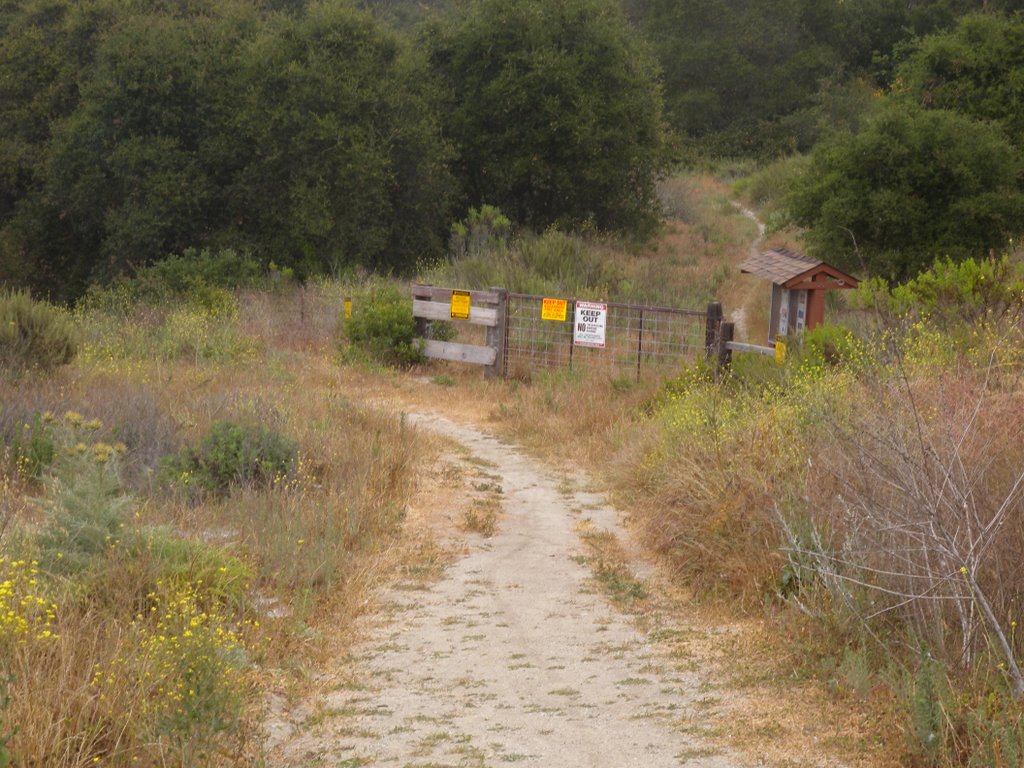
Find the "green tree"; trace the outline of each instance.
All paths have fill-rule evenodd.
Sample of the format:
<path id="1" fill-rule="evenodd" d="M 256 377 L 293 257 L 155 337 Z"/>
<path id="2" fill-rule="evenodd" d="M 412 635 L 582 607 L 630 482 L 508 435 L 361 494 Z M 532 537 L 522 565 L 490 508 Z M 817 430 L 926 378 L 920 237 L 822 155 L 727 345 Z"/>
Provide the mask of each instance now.
<path id="1" fill-rule="evenodd" d="M 910 109 L 891 103 L 856 135 L 838 134 L 815 147 L 808 167 L 792 184 L 785 201 L 791 222 L 806 228 L 808 248 L 813 254 L 850 270 L 863 270 L 895 280 L 910 278 L 943 256 L 958 260 L 1004 247 L 1008 239 L 1024 230 L 1024 198 L 1019 187 L 1022 159 L 996 126 L 947 111 Z"/>
<path id="2" fill-rule="evenodd" d="M 782 0 L 770 3 L 752 0 L 650 0 L 643 27 L 653 42 L 665 74 L 666 101 L 670 124 L 685 136 L 699 140 L 705 147 L 725 153 L 775 152 L 797 142 L 794 137 L 772 127 L 779 118 L 811 106 L 819 81 L 831 72 L 835 55 L 830 46 L 834 5 L 811 0 Z"/>
<path id="3" fill-rule="evenodd" d="M 993 121 L 1003 126 L 1009 138 L 1019 147 L 1024 147 L 1024 19 L 1020 16 L 1007 17 L 993 14 L 973 14 L 960 19 L 954 31 L 924 38 L 899 68 L 894 90 L 897 95 L 912 100 L 924 108 L 952 110 L 979 119 Z"/>
<path id="4" fill-rule="evenodd" d="M 21 6 L 0 5 L 0 96 L 0 160 L 0 279 L 62 300 L 76 297 L 93 281 L 103 282 L 192 247 L 231 248 L 307 272 L 335 271 L 354 264 L 392 270 L 444 251 L 452 186 L 427 65 L 368 13 L 332 3 L 277 2 L 261 6 L 248 0 L 86 0 L 81 5 L 59 0 L 28 0 Z"/>
<path id="5" fill-rule="evenodd" d="M 104 3 L 93 0 L 71 3 L 66 0 L 27 0 L 0 4 L 0 280 L 17 285 L 44 284 L 37 252 L 26 246 L 26 221 L 16 221 L 19 207 L 40 193 L 45 181 L 45 168 L 48 161 L 53 128 L 74 111 L 80 103 L 80 85 L 90 78 L 97 41 L 103 29 L 110 23 L 112 12 Z"/>
<path id="6" fill-rule="evenodd" d="M 444 126 L 457 148 L 456 172 L 465 187 L 467 208 L 493 203 L 524 225 L 541 228 L 554 224 L 589 225 L 611 230 L 638 230 L 653 222 L 656 210 L 654 184 L 666 161 L 658 70 L 652 55 L 614 0 L 480 0 L 458 15 L 429 27 L 423 34 L 432 65 L 449 92 Z"/>
<path id="7" fill-rule="evenodd" d="M 446 165 L 451 155 L 441 136 L 435 92 L 421 60 L 369 14 L 326 2 L 313 8 L 302 18 L 277 18 L 245 53 L 242 81 L 249 83 L 249 98 L 238 118 L 255 155 L 238 180 L 234 216 L 257 250 L 303 272 L 335 271 L 357 264 L 381 270 L 403 269 L 422 257 L 443 254 L 454 184 Z"/>
<path id="8" fill-rule="evenodd" d="M 991 11 L 1011 11 L 1023 6 L 1020 0 L 899 0 L 859 0 L 855 3 L 835 0 L 836 22 L 832 43 L 842 65 L 852 72 L 872 73 L 880 86 L 887 86 L 892 79 L 894 62 L 899 58 L 900 49 L 914 39 L 952 28 L 960 16 L 984 9 Z"/>
<path id="9" fill-rule="evenodd" d="M 89 69 L 79 78 L 74 109 L 54 120 L 33 170 L 34 184 L 19 201 L 0 238 L 5 252 L 20 254 L 29 265 L 30 284 L 37 290 L 67 299 L 80 293 L 90 280 L 104 280 L 205 240 L 221 224 L 224 209 L 216 181 L 229 174 L 223 148 L 245 147 L 243 142 L 224 141 L 223 130 L 233 109 L 221 103 L 239 88 L 230 66 L 239 42 L 258 17 L 243 1 L 192 6 L 189 13 L 159 13 L 125 4 L 109 6 L 104 27 L 89 41 Z"/>
<path id="10" fill-rule="evenodd" d="M 889 86 L 900 51 L 914 38 L 951 28 L 961 15 L 984 8 L 991 12 L 1007 12 L 1024 7 L 1022 0 L 792 0 L 646 0 L 639 11 L 640 23 L 653 45 L 664 71 L 666 111 L 671 125 L 704 152 L 769 156 L 784 151 L 809 148 L 821 135 L 820 121 L 827 118 L 827 108 L 822 107 L 852 79 L 863 79 L 882 89 Z"/>

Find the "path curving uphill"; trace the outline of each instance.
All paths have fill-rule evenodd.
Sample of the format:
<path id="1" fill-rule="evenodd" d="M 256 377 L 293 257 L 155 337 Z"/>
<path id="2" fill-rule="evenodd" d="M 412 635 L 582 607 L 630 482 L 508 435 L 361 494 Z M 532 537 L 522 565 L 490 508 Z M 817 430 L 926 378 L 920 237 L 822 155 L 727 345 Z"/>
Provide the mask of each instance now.
<path id="1" fill-rule="evenodd" d="M 766 225 L 757 215 L 754 211 L 738 202 L 733 200 L 732 204 L 741 215 L 753 221 L 757 228 L 757 236 L 752 241 L 750 247 L 750 256 L 757 256 L 759 252 L 766 233 Z M 747 325 L 747 315 L 746 308 L 741 306 L 735 308 L 730 311 L 729 319 L 735 324 L 737 332 L 737 338 L 747 340 L 749 336 Z"/>

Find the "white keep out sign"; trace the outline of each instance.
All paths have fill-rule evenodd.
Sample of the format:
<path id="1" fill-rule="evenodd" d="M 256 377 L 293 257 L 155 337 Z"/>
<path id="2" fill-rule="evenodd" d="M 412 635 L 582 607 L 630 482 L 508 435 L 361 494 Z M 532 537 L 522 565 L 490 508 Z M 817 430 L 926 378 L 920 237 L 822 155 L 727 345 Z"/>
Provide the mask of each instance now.
<path id="1" fill-rule="evenodd" d="M 605 348 L 606 329 L 608 309 L 607 304 L 577 301 L 575 305 L 574 338 L 574 344 L 579 346 Z"/>

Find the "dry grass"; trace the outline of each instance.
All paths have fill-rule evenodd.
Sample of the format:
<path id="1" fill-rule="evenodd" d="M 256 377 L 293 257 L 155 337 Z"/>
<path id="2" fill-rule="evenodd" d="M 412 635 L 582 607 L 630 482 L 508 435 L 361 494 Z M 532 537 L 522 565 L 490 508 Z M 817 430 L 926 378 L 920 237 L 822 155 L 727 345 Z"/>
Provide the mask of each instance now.
<path id="1" fill-rule="evenodd" d="M 899 415 L 899 382 L 891 369 L 879 374 L 886 384 L 810 368 L 776 388 L 764 386 L 779 376 L 765 371 L 721 388 L 701 381 L 684 382 L 655 398 L 656 384 L 621 386 L 612 381 L 568 375 L 534 375 L 530 384 L 477 384 L 472 374 L 446 373 L 454 384 L 435 397 L 444 406 L 478 414 L 493 402 L 490 417 L 499 430 L 541 454 L 590 471 L 603 486 L 615 488 L 633 514 L 649 547 L 660 553 L 682 583 L 758 615 L 766 604 L 775 616 L 774 635 L 754 652 L 766 659 L 759 674 L 766 679 L 795 673 L 800 679 L 820 678 L 820 686 L 800 693 L 826 707 L 826 689 L 839 696 L 829 706 L 857 711 L 857 729 L 819 734 L 842 752 L 872 742 L 872 759 L 954 765 L 973 752 L 1012 755 L 1022 718 L 997 675 L 999 653 L 976 613 L 968 629 L 976 673 L 961 675 L 963 639 L 956 612 L 933 605 L 918 615 L 909 604 L 866 625 L 863 619 L 886 602 L 875 597 L 871 610 L 844 611 L 840 591 L 816 590 L 801 571 L 779 519 L 815 519 L 841 541 L 852 544 L 842 503 L 885 509 L 895 506 L 886 489 L 913 468 L 902 455 L 911 443 L 913 420 Z M 939 467 L 961 464 L 959 482 L 983 522 L 1008 499 L 1022 460 L 1017 443 L 1020 382 L 1009 371 L 1017 363 L 1004 357 L 996 390 L 977 411 L 985 368 L 977 353 L 961 358 L 947 353 L 914 370 L 910 390 L 927 426 L 928 449 Z M 977 582 L 996 608 L 1001 626 L 1012 628 L 1024 593 L 1016 565 L 1024 554 L 1018 506 L 1013 507 L 999 536 L 992 538 Z M 701 281 L 712 271 L 747 256 L 749 244 L 737 237 L 735 246 L 716 249 L 701 227 L 701 209 L 684 203 L 683 219 L 668 229 L 656 252 L 664 257 L 658 269 L 685 270 L 685 252 L 703 254 L 690 264 Z M 753 278 L 723 278 L 719 295 L 746 310 L 748 339 L 759 342 L 766 329 L 768 289 Z M 953 683 L 947 696 L 944 679 L 914 678 L 915 654 L 902 652 L 923 639 L 947 660 Z M 903 561 L 884 562 L 884 542 L 861 525 L 859 541 L 878 575 L 905 567 Z M 942 754 L 921 749 L 923 712 L 939 713 L 946 723 Z M 865 474 L 866 457 L 887 462 L 891 472 L 880 481 Z M 715 184 L 689 179 L 678 194 L 706 194 Z M 792 233 L 776 233 L 765 244 L 800 248 Z M 941 487 L 932 471 L 920 486 Z M 1020 632 L 1014 634 L 1014 653 L 1020 658 Z M 952 366 L 952 373 L 935 375 L 936 366 Z M 747 709 L 750 727 L 764 726 Z M 644 274 L 643 255 L 631 274 Z M 873 647 L 872 631 L 888 645 Z M 990 705 L 984 713 L 980 701 L 988 694 Z M 750 228 L 738 220 L 737 233 Z"/>
<path id="2" fill-rule="evenodd" d="M 1024 638 L 1014 631 L 1024 597 L 1024 574 L 1018 566 L 1024 554 L 1024 496 L 1021 491 L 1024 449 L 1019 440 L 1024 391 L 1019 373 L 992 386 L 989 370 L 964 367 L 955 373 L 935 370 L 908 380 L 868 380 L 849 394 L 848 412 L 823 420 L 832 435 L 821 444 L 820 459 L 823 466 L 812 485 L 811 508 L 816 528 L 834 539 L 825 544 L 843 552 L 842 561 L 828 567 L 847 583 L 829 583 L 834 599 L 846 595 L 850 611 L 874 615 L 873 630 L 883 635 L 908 633 L 951 668 L 969 670 L 991 658 L 1005 668 L 1024 653 Z M 1004 633 L 1013 653 L 1004 653 L 996 642 L 998 633 Z M 861 590 L 855 580 L 868 581 L 872 588 Z M 992 614 L 987 620 L 982 604 L 990 606 Z"/>
<path id="3" fill-rule="evenodd" d="M 441 474 L 429 481 L 432 494 L 417 500 L 417 480 L 440 448 L 406 425 L 397 411 L 410 404 L 484 422 L 554 462 L 588 470 L 596 483 L 619 494 L 648 549 L 660 554 L 678 584 L 757 616 L 766 604 L 774 616 L 773 634 L 734 651 L 762 661 L 739 666 L 750 701 L 730 713 L 731 720 L 778 743 L 774 730 L 799 728 L 800 719 L 775 707 L 763 717 L 782 677 L 824 677 L 820 687 L 799 689 L 800 700 L 857 713 L 857 728 L 813 732 L 843 752 L 874 740 L 873 750 L 935 765 L 953 765 L 1018 735 L 1024 716 L 1009 696 L 984 622 L 963 625 L 955 608 L 906 603 L 885 612 L 881 624 L 863 620 L 882 603 L 850 602 L 830 584 L 813 567 L 794 531 L 864 552 L 879 584 L 892 574 L 893 538 L 866 524 L 872 510 L 929 509 L 928 497 L 895 493 L 909 472 L 931 466 L 915 483 L 934 490 L 936 467 L 956 467 L 958 485 L 983 524 L 1009 498 L 1005 520 L 972 567 L 1001 624 L 1015 630 L 1024 591 L 1018 564 L 1024 555 L 1020 501 L 1009 489 L 1024 460 L 1019 440 L 1020 362 L 1007 361 L 988 382 L 975 357 L 918 358 L 907 379 L 808 369 L 772 388 L 773 371 L 717 386 L 695 375 L 670 385 L 567 374 L 534 374 L 530 384 L 483 381 L 479 370 L 439 364 L 402 376 L 367 365 L 338 368 L 330 350 L 341 297 L 366 287 L 322 284 L 295 292 L 243 295 L 237 317 L 215 334 L 205 321 L 192 325 L 211 337 L 182 356 L 163 341 L 147 355 L 140 344 L 102 344 L 81 363 L 27 387 L 0 382 L 0 432 L 6 439 L 37 412 L 77 410 L 102 422 L 92 439 L 125 442 L 134 527 L 158 526 L 249 565 L 248 600 L 223 617 L 224 626 L 259 620 L 260 628 L 242 624 L 251 657 L 266 667 L 288 666 L 301 681 L 304 665 L 327 647 L 335 654 L 374 584 L 397 569 L 435 574 L 444 558 L 432 541 L 403 541 L 399 533 L 411 518 L 421 533 L 447 481 Z M 151 561 L 118 586 L 109 566 L 97 580 L 107 597 L 82 601 L 76 584 L 63 581 L 48 594 L 59 604 L 56 641 L 22 644 L 10 658 L 12 702 L 0 721 L 20 724 L 10 744 L 16 755 L 45 755 L 46 765 L 131 765 L 247 764 L 256 752 L 253 709 L 215 740 L 197 731 L 175 738 L 146 729 L 137 685 L 98 689 L 91 675 L 139 655 L 131 613 L 112 615 L 111 605 L 138 602 L 138 589 L 168 565 Z M 619 297 L 689 305 L 715 295 L 746 311 L 748 340 L 758 341 L 767 312 L 767 287 L 730 269 L 747 255 L 754 226 L 733 210 L 723 184 L 702 175 L 668 182 L 680 218 L 668 225 L 656 247 L 640 252 L 606 242 L 591 245 L 596 274 L 615 277 Z M 227 499 L 187 498 L 162 491 L 152 477 L 161 456 L 199 439 L 214 421 L 227 419 L 265 425 L 299 442 L 298 471 L 269 488 L 237 487 Z M 0 485 L 0 551 L 8 557 L 31 540 L 45 519 L 28 499 L 48 492 L 8 461 Z M 617 543 L 589 537 L 598 577 L 610 593 L 644 606 Z M 954 695 L 936 694 L 938 676 L 913 677 L 914 659 L 898 650 L 924 639 L 949 663 Z M 482 506 L 459 508 L 450 525 L 488 534 L 498 522 L 487 497 Z M 935 712 L 945 719 L 941 756 L 907 744 Z M 908 447 L 923 435 L 927 462 L 908 461 Z M 162 339 L 161 320 L 155 317 L 139 339 Z M 249 675 L 235 680 L 237 690 L 255 692 L 260 684 Z M 723 670 L 730 666 L 728 644 L 718 649 Z M 1020 658 L 1022 633 L 1012 631 L 1013 652 Z M 199 561 L 175 573 L 199 574 Z M 856 527 L 850 504 L 865 513 Z"/>
<path id="4" fill-rule="evenodd" d="M 385 570 L 398 567 L 396 548 L 421 467 L 437 449 L 397 415 L 350 402 L 346 381 L 331 357 L 342 286 L 326 285 L 270 295 L 243 295 L 237 317 L 222 317 L 216 333 L 205 321 L 187 324 L 205 334 L 183 355 L 166 353 L 173 345 L 155 344 L 148 354 L 143 337 L 160 341 L 166 331 L 156 317 L 127 344 L 106 337 L 111 325 L 101 314 L 85 331 L 91 346 L 80 362 L 31 383 L 0 381 L 0 432 L 7 440 L 36 414 L 77 411 L 90 426 L 85 455 L 92 456 L 92 444 L 124 443 L 122 483 L 135 494 L 127 504 L 124 531 L 159 537 L 159 549 L 99 552 L 85 574 L 58 576 L 42 567 L 33 588 L 59 607 L 44 639 L 41 629 L 18 637 L 3 658 L 11 700 L 0 719 L 0 739 L 17 724 L 8 744 L 17 764 L 30 766 L 249 765 L 259 758 L 260 690 L 276 677 L 269 668 L 284 663 L 298 672 L 327 645 L 335 646 Z M 237 487 L 227 498 L 184 496 L 166 489 L 155 480 L 161 458 L 199 439 L 215 421 L 225 419 L 268 426 L 298 442 L 300 457 L 296 470 L 270 487 Z M 30 557 L 48 518 L 29 497 L 51 498 L 51 486 L 23 477 L 14 456 L 2 465 L 0 558 Z M 161 599 L 151 585 L 163 579 L 172 590 L 192 589 L 204 614 L 186 614 L 180 633 L 167 625 L 182 618 L 169 607 L 163 625 L 147 613 Z M 156 675 L 174 687 L 187 681 L 182 704 L 168 704 L 168 692 L 142 683 Z M 195 676 L 197 654 L 225 660 L 204 679 Z M 244 582 L 223 590 L 219 583 L 237 568 L 246 568 Z M 175 652 L 164 651 L 155 633 L 175 640 Z M 213 656 L 194 644 L 204 637 L 214 650 Z M 162 658 L 167 669 L 152 666 Z"/>
<path id="5" fill-rule="evenodd" d="M 745 258 L 756 225 L 737 214 L 730 202 L 728 188 L 707 175 L 680 177 L 664 181 L 662 194 L 685 210 L 686 219 L 669 219 L 657 239 L 640 245 L 602 237 L 578 237 L 552 231 L 538 237 L 528 235 L 452 261 L 422 276 L 425 282 L 474 289 L 500 286 L 512 291 L 570 298 L 617 301 L 701 310 L 719 295 L 730 276 L 730 267 Z"/>

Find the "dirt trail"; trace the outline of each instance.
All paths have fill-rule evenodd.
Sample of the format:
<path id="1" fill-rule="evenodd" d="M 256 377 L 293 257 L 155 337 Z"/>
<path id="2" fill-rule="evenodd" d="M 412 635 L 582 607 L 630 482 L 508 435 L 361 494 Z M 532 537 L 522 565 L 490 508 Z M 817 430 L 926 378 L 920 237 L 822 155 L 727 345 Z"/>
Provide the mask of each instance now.
<path id="1" fill-rule="evenodd" d="M 766 225 L 760 219 L 754 211 L 737 202 L 733 201 L 733 205 L 740 214 L 754 222 L 757 228 L 757 237 L 751 242 L 750 251 L 751 256 L 758 256 L 766 231 Z M 731 310 L 729 319 L 736 325 L 737 338 L 744 339 L 749 339 L 747 323 L 747 311 L 745 307 L 741 306 Z"/>
<path id="2" fill-rule="evenodd" d="M 703 731 L 710 727 L 706 684 L 692 660 L 668 658 L 594 587 L 578 529 L 617 531 L 617 514 L 598 495 L 576 490 L 583 478 L 570 482 L 493 437 L 439 416 L 412 416 L 415 423 L 453 438 L 470 451 L 469 464 L 483 469 L 502 501 L 502 513 L 493 538 L 471 535 L 467 553 L 451 565 L 439 582 L 401 581 L 382 596 L 383 609 L 368 617 L 361 631 L 365 638 L 348 672 L 337 672 L 337 687 L 318 702 L 298 707 L 275 729 L 269 765 L 495 766 L 506 763 L 563 768 L 691 766 L 709 768 L 746 765 L 741 759 L 712 746 Z"/>

